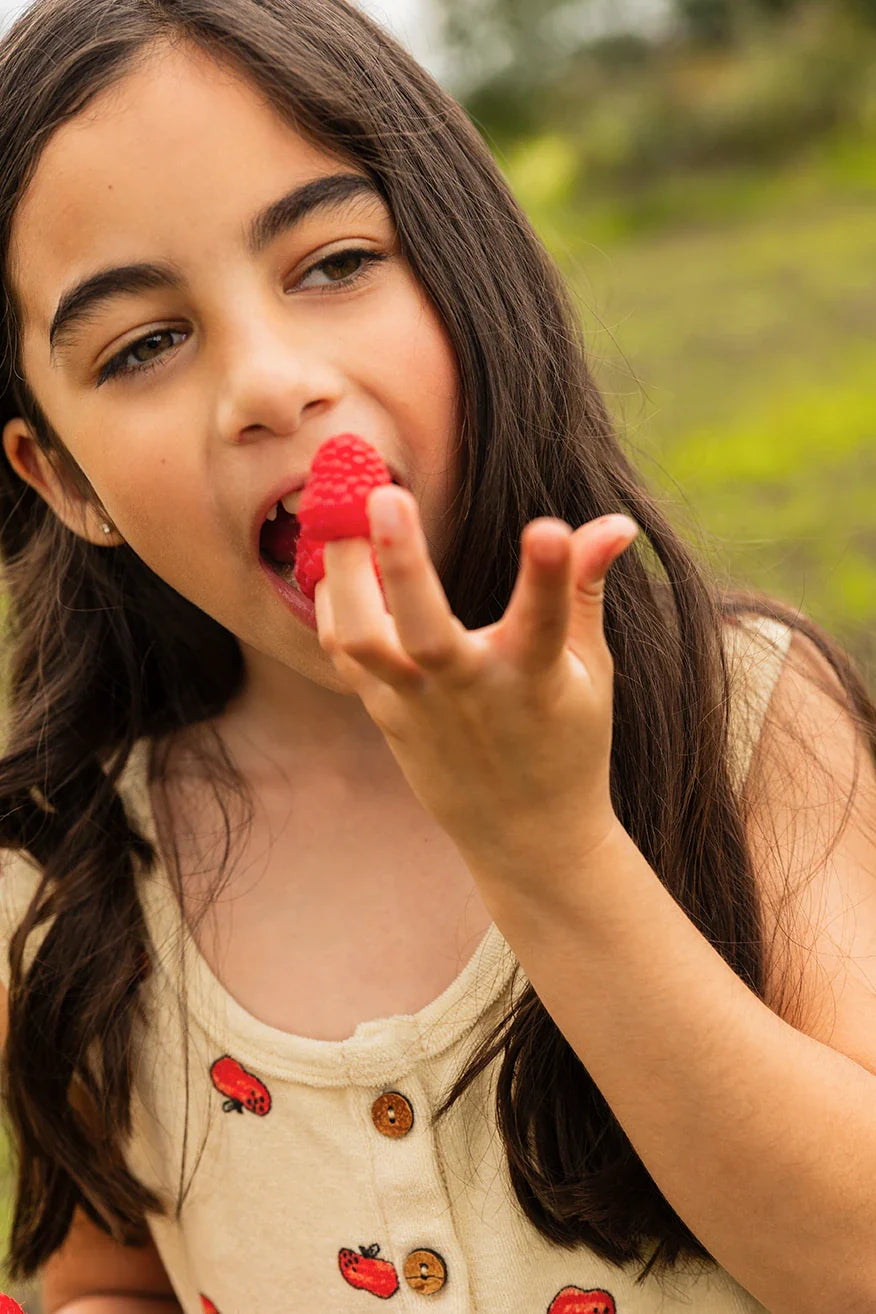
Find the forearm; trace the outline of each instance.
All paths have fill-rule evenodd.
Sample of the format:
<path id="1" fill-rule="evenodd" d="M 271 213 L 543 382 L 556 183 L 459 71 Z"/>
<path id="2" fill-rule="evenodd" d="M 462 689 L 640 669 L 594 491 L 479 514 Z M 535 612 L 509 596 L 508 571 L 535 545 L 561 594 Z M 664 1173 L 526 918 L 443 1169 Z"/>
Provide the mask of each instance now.
<path id="1" fill-rule="evenodd" d="M 619 830 L 548 902 L 516 895 L 519 884 L 493 872 L 481 882 L 486 902 L 542 1002 L 602 1092 L 648 1170 L 671 1205 L 722 1266 L 774 1314 L 816 1314 L 824 1309 L 825 1282 L 843 1314 L 872 1314 L 876 1304 L 876 1078 L 853 1061 L 783 1022 L 744 985 L 668 894 L 630 836 Z M 550 890 L 561 887 L 553 872 Z"/>

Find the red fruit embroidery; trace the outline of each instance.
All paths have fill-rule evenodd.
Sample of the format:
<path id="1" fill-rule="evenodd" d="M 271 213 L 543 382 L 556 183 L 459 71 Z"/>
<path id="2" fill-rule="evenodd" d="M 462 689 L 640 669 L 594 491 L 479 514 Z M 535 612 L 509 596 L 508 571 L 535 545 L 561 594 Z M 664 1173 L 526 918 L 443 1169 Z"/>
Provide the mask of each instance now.
<path id="1" fill-rule="evenodd" d="M 0 1293 L 0 1314 L 24 1314 L 22 1308 L 11 1296 Z"/>
<path id="2" fill-rule="evenodd" d="M 316 585 L 325 574 L 322 550 L 326 542 L 355 537 L 370 539 L 370 526 L 367 513 L 367 498 L 375 487 L 394 482 L 379 453 L 367 442 L 356 434 L 344 434 L 329 439 L 320 446 L 313 460 L 309 477 L 299 504 L 297 513 L 301 531 L 297 546 L 295 578 L 304 595 L 314 601 Z M 373 552 L 372 559 L 379 580 L 381 575 Z"/>
<path id="3" fill-rule="evenodd" d="M 225 1055 L 214 1062 L 211 1068 L 211 1078 L 216 1089 L 227 1097 L 222 1106 L 224 1112 L 235 1110 L 242 1114 L 244 1107 L 258 1116 L 265 1116 L 271 1109 L 271 1096 L 264 1084 L 232 1057 Z"/>
<path id="4" fill-rule="evenodd" d="M 201 1292 L 200 1296 L 203 1314 L 219 1314 L 218 1309 L 210 1299 Z"/>
<path id="5" fill-rule="evenodd" d="M 381 1298 L 391 1297 L 399 1288 L 399 1281 L 395 1268 L 391 1262 L 376 1257 L 380 1248 L 379 1244 L 375 1243 L 368 1247 L 360 1246 L 358 1254 L 350 1248 L 342 1248 L 338 1255 L 339 1268 L 346 1282 L 354 1288 L 365 1290 Z"/>
<path id="6" fill-rule="evenodd" d="M 616 1306 L 613 1297 L 603 1289 L 584 1290 L 572 1285 L 561 1290 L 553 1299 L 546 1314 L 616 1314 Z"/>

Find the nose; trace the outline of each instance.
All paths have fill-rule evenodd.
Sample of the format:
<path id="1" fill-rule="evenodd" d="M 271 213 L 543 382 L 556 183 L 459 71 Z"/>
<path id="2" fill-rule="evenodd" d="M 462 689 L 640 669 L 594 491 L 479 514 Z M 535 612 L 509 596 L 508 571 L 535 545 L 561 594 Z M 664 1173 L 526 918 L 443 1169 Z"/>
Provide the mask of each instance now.
<path id="1" fill-rule="evenodd" d="M 297 431 L 308 416 L 315 416 L 336 405 L 344 392 L 344 376 L 339 362 L 331 357 L 331 339 L 314 329 L 314 323 L 294 322 L 291 307 L 274 308 L 259 304 L 243 315 L 238 309 L 231 331 L 224 336 L 219 353 L 216 416 L 218 431 L 224 440 L 237 446 L 275 435 L 288 435 Z"/>

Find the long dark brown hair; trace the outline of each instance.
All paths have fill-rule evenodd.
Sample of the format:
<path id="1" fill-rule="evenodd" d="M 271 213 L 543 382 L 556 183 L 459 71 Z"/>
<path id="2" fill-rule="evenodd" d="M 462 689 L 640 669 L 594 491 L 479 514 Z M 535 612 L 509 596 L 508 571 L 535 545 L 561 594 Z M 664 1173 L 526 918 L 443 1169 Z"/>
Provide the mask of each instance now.
<path id="1" fill-rule="evenodd" d="M 611 789 L 617 816 L 674 897 L 752 991 L 764 997 L 763 933 L 741 797 L 733 787 L 728 761 L 728 671 L 721 639 L 723 625 L 745 611 L 772 616 L 808 635 L 838 674 L 848 706 L 876 756 L 876 711 L 849 656 L 814 623 L 773 599 L 717 584 L 695 560 L 625 456 L 587 365 L 577 309 L 481 138 L 462 110 L 401 47 L 345 0 L 38 0 L 0 41 L 0 424 L 22 415 L 57 466 L 87 496 L 95 497 L 22 376 L 21 312 L 8 272 L 10 229 L 18 205 L 52 134 L 165 40 L 186 42 L 229 64 L 261 90 L 282 117 L 316 144 L 368 173 L 391 207 L 403 252 L 450 333 L 460 371 L 464 474 L 441 578 L 454 613 L 470 629 L 500 620 L 517 576 L 521 530 L 536 516 L 555 515 L 574 527 L 608 512 L 626 511 L 640 526 L 640 536 L 609 571 L 604 628 L 616 664 Z M 120 1241 L 145 1240 L 145 1213 L 169 1208 L 128 1172 L 120 1145 L 130 1129 L 131 1053 L 148 934 L 133 880 L 157 855 L 128 819 L 117 785 L 135 741 L 171 735 L 217 715 L 239 688 L 243 667 L 237 639 L 153 574 L 127 546 L 97 549 L 67 530 L 3 458 L 0 462 L 0 548 L 5 566 L 7 725 L 0 775 L 0 846 L 26 854 L 44 876 L 10 947 L 11 989 L 3 1091 L 18 1173 L 8 1271 L 27 1279 L 62 1245 L 77 1205 Z M 659 1191 L 602 1095 L 530 986 L 526 984 L 510 1013 L 479 1047 L 436 1116 L 443 1117 L 487 1064 L 499 1059 L 497 1113 L 514 1190 L 534 1228 L 562 1247 L 584 1243 L 612 1263 L 641 1262 L 641 1277 L 690 1256 L 712 1258 Z M 30 963 L 23 952 L 33 932 L 39 945 Z"/>

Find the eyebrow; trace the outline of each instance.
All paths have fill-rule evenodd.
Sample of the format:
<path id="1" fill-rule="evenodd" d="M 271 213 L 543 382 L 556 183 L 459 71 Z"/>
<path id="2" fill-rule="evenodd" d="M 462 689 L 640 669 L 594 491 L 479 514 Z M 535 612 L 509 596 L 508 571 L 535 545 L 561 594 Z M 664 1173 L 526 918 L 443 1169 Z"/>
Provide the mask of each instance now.
<path id="1" fill-rule="evenodd" d="M 70 347 L 87 321 L 110 301 L 118 297 L 161 288 L 179 290 L 186 284 L 181 268 L 172 263 L 141 262 L 129 265 L 103 269 L 66 289 L 58 302 L 49 333 L 50 357 L 53 366 Z M 360 195 L 384 200 L 375 183 L 365 176 L 341 173 L 319 177 L 299 186 L 255 215 L 245 234 L 245 249 L 253 256 L 260 254 L 277 236 L 295 227 L 307 216 L 315 212 L 339 208 Z"/>

